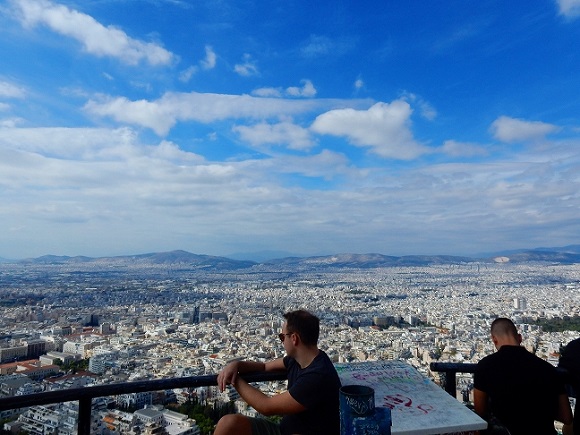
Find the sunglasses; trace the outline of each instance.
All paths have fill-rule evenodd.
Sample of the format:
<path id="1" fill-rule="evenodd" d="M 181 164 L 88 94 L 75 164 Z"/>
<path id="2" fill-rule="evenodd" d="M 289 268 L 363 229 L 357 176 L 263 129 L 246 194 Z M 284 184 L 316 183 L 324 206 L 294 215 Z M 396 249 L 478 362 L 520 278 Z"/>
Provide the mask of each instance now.
<path id="1" fill-rule="evenodd" d="M 292 335 L 292 333 L 286 333 L 288 334 L 281 333 L 279 334 L 278 335 L 278 336 L 281 342 L 284 342 L 286 336 Z"/>

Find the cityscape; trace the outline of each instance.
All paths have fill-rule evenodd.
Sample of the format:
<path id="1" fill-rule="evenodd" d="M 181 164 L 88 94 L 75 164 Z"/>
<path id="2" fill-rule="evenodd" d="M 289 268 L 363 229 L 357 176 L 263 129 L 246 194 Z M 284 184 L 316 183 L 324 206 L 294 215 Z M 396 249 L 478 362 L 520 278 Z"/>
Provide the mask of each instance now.
<path id="1" fill-rule="evenodd" d="M 580 335 L 577 330 L 546 332 L 538 325 L 539 320 L 580 318 L 580 264 L 543 261 L 510 262 L 508 257 L 498 257 L 491 261 L 456 262 L 378 267 L 365 256 L 365 267 L 350 265 L 331 266 L 327 258 L 279 261 L 263 264 L 205 257 L 203 266 L 178 261 L 185 253 L 176 251 L 163 261 L 145 266 L 141 257 L 102 259 L 98 261 L 54 257 L 0 264 L 1 301 L 0 330 L 0 397 L 4 397 L 108 383 L 216 374 L 228 361 L 239 358 L 267 360 L 285 355 L 278 337 L 284 312 L 302 307 L 321 317 L 320 347 L 337 363 L 402 359 L 438 383 L 439 375 L 428 370 L 431 361 L 474 363 L 494 350 L 488 333 L 491 321 L 500 315 L 513 319 L 523 335 L 525 348 L 556 365 L 561 347 Z M 176 406 L 192 401 L 222 408 L 233 402 L 235 411 L 255 416 L 256 412 L 238 399 L 233 388 L 220 393 L 216 387 L 128 394 L 93 401 L 91 433 L 105 434 L 130 433 L 209 434 L 196 420 L 177 412 Z M 76 433 L 75 404 L 68 403 L 0 411 L 4 430 L 14 433 Z M 457 399 L 470 401 L 472 385 L 471 374 L 458 374 Z M 270 395 L 284 389 L 284 381 L 264 383 L 261 387 Z"/>
<path id="2" fill-rule="evenodd" d="M 320 346 L 338 372 L 393 365 L 418 375 L 413 385 L 384 371 L 381 378 L 399 382 L 407 391 L 381 390 L 373 376 L 379 400 L 396 397 L 408 410 L 417 385 L 428 386 L 438 400 L 417 396 L 414 416 L 390 420 L 394 435 L 419 435 L 396 425 L 424 416 L 445 423 L 428 433 L 466 433 L 484 428 L 450 425 L 463 412 L 484 426 L 478 375 L 478 413 L 473 413 L 475 364 L 495 350 L 489 333 L 496 317 L 512 318 L 527 350 L 556 367 L 565 345 L 580 334 L 580 207 L 580 55 L 580 0 L 485 2 L 334 1 L 0 0 L 0 259 L 0 435 L 214 435 L 218 419 L 231 412 L 279 420 L 255 402 L 249 407 L 231 385 L 221 392 L 214 381 L 224 366 L 242 359 L 266 361 L 288 354 L 303 368 L 300 347 L 280 338 L 286 312 L 305 308 L 321 318 Z M 251 373 L 251 383 L 270 396 L 293 388 L 294 370 L 282 373 Z M 331 421 L 307 405 L 309 423 Z M 462 367 L 454 378 L 440 367 Z M 307 334 L 291 330 L 298 345 Z M 333 412 L 328 400 L 308 393 Z M 231 414 L 223 421 L 248 421 Z"/>

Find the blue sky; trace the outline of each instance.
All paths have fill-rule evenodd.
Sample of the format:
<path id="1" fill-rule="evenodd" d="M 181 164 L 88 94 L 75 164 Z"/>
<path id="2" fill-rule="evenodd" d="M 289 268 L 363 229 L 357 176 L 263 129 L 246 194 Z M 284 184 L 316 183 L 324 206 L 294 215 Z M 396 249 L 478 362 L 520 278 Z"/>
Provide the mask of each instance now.
<path id="1" fill-rule="evenodd" d="M 442 1 L 276 1 L 86 0 L 80 1 L 2 0 L 0 10 L 0 257 L 21 258 L 47 254 L 103 256 L 183 249 L 195 253 L 217 255 L 270 250 L 305 255 L 333 253 L 434 254 L 474 255 L 481 252 L 580 243 L 580 0 Z"/>

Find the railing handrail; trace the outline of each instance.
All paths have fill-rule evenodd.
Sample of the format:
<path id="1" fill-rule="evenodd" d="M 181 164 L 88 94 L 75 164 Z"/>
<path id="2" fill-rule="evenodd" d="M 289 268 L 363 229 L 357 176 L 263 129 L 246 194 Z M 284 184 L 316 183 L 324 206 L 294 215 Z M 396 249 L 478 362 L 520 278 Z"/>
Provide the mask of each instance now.
<path id="1" fill-rule="evenodd" d="M 49 404 L 79 401 L 78 425 L 77 432 L 80 435 L 90 435 L 92 399 L 97 397 L 112 396 L 131 393 L 166 390 L 176 388 L 193 388 L 217 385 L 217 375 L 205 375 L 203 376 L 196 376 L 138 381 L 89 386 L 81 388 L 66 389 L 25 395 L 0 398 L 0 410 L 16 409 Z M 287 380 L 286 372 L 276 372 L 244 373 L 241 377 L 248 382 L 269 382 L 277 380 Z"/>
<path id="2" fill-rule="evenodd" d="M 73 401 L 83 399 L 142 392 L 166 390 L 176 388 L 193 388 L 217 385 L 217 375 L 208 375 L 171 378 L 105 384 L 43 392 L 38 393 L 0 398 L 0 410 L 14 409 L 32 406 Z M 261 372 L 242 374 L 242 378 L 249 382 L 265 382 L 288 379 L 285 372 Z"/>
<path id="3" fill-rule="evenodd" d="M 443 388 L 455 398 L 456 392 L 456 373 L 475 373 L 477 363 L 466 363 L 444 362 L 432 362 L 430 365 L 430 370 L 434 372 L 439 372 L 444 374 L 444 383 Z M 565 384 L 570 385 L 573 383 L 571 374 L 567 369 L 560 367 L 556 367 L 556 370 L 563 380 Z"/>
<path id="4" fill-rule="evenodd" d="M 78 435 L 90 435 L 92 403 L 93 398 L 133 393 L 166 390 L 177 388 L 195 388 L 205 386 L 217 386 L 217 375 L 208 375 L 148 380 L 107 384 L 44 392 L 25 395 L 0 398 L 0 411 L 4 410 L 24 408 L 34 406 L 75 401 L 79 402 Z M 433 362 L 430 365 L 430 371 L 444 373 L 444 389 L 455 398 L 456 392 L 456 373 L 474 373 L 478 364 L 473 363 Z M 242 378 L 249 382 L 268 382 L 287 379 L 287 372 L 259 372 L 255 373 L 242 374 Z M 571 384 L 571 377 L 569 372 L 562 368 L 556 368 L 567 384 Z"/>

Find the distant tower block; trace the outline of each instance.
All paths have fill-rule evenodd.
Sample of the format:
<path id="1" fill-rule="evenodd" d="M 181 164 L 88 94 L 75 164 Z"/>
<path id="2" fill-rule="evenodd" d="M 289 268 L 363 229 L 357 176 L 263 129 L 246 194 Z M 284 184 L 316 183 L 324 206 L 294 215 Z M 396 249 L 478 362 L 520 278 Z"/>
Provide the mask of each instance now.
<path id="1" fill-rule="evenodd" d="M 526 298 L 517 297 L 513 299 L 513 305 L 514 309 L 519 310 L 525 310 L 527 307 L 527 302 Z"/>

